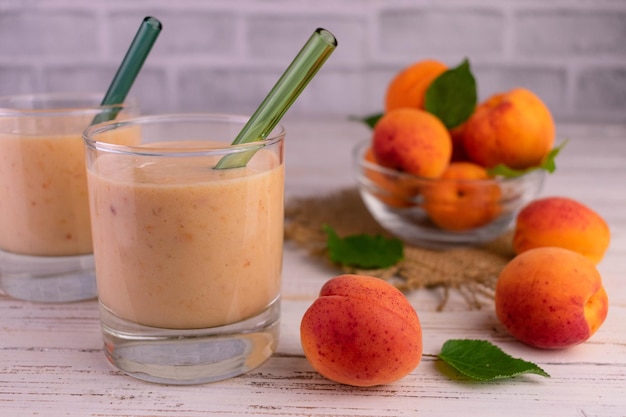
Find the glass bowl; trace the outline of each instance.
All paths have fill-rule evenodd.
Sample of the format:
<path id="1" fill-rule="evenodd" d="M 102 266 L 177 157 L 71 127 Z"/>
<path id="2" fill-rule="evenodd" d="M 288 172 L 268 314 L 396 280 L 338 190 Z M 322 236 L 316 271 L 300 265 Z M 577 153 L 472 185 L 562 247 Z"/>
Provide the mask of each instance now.
<path id="1" fill-rule="evenodd" d="M 353 153 L 354 169 L 361 198 L 374 219 L 388 232 L 409 244 L 435 249 L 462 246 L 476 245 L 493 240 L 506 232 L 512 225 L 519 210 L 536 197 L 543 187 L 546 171 L 540 169 L 531 171 L 519 177 L 478 180 L 456 180 L 424 178 L 383 167 L 370 160 L 367 154 L 371 144 L 369 140 L 358 143 Z"/>

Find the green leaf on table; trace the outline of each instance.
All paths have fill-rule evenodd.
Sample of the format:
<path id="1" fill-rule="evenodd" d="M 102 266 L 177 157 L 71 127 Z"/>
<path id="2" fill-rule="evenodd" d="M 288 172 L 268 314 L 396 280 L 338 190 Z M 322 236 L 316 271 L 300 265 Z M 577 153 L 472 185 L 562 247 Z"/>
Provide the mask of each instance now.
<path id="1" fill-rule="evenodd" d="M 483 340 L 453 339 L 445 342 L 438 357 L 446 363 L 460 372 L 464 375 L 473 379 L 484 381 L 513 377 L 521 374 L 530 373 L 547 377 L 551 376 L 534 363 L 510 356 L 498 347 L 487 341 Z"/>
<path id="2" fill-rule="evenodd" d="M 438 117 L 444 124 L 447 128 L 451 129 L 460 125 L 470 117 L 474 111 L 477 103 L 477 90 L 476 81 L 471 71 L 470 67 L 469 60 L 465 59 L 460 65 L 455 68 L 449 69 L 441 74 L 431 83 L 426 92 L 425 97 L 425 109 L 432 114 Z"/>
<path id="3" fill-rule="evenodd" d="M 395 264 L 403 258 L 403 243 L 399 239 L 393 238 L 388 238 L 379 235 L 375 236 L 364 234 L 348 236 L 344 238 L 339 237 L 336 232 L 332 227 L 325 225 L 323 228 L 327 235 L 327 245 L 329 256 L 332 261 L 343 265 L 368 269 L 386 268 Z"/>
<path id="4" fill-rule="evenodd" d="M 556 157 L 569 141 L 565 140 L 563 143 L 549 151 L 548 153 L 539 166 L 526 168 L 521 170 L 511 168 L 503 164 L 499 164 L 487 170 L 488 174 L 491 176 L 500 176 L 508 178 L 518 177 L 524 175 L 530 171 L 542 169 L 552 174 L 556 169 Z"/>

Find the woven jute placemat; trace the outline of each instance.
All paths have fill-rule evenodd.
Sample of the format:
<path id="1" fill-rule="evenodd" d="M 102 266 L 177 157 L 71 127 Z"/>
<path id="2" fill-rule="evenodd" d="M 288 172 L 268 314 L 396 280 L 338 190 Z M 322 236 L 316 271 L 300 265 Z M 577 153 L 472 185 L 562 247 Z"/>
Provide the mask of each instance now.
<path id="1" fill-rule="evenodd" d="M 513 256 L 510 232 L 489 243 L 475 247 L 465 247 L 442 250 L 433 250 L 405 244 L 404 251 L 404 259 L 388 269 L 364 270 L 337 265 L 338 269 L 343 273 L 353 273 L 374 276 L 388 281 L 404 292 L 425 288 L 441 288 L 441 299 L 437 310 L 444 310 L 451 290 L 458 291 L 465 299 L 469 308 L 474 309 L 481 308 L 487 300 L 492 300 L 498 273 Z M 293 199 L 287 202 L 285 209 L 285 238 L 308 250 L 311 255 L 325 262 L 331 262 L 327 255 L 326 234 L 323 229 L 323 225 L 329 225 L 342 237 L 358 234 L 364 234 L 390 236 L 367 211 L 356 189 L 342 189 L 327 195 Z"/>

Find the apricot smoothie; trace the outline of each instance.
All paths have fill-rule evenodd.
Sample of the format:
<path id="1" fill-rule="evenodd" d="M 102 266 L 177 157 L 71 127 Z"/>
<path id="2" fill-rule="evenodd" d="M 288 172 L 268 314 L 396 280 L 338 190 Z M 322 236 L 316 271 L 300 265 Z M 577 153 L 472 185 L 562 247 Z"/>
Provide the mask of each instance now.
<path id="1" fill-rule="evenodd" d="M 81 133 L 90 123 L 98 109 L 97 105 L 89 108 L 38 110 L 8 110 L 0 115 L 0 250 L 22 255 L 41 256 L 64 256 L 90 254 L 92 250 L 84 151 Z M 128 143 L 133 141 L 119 138 L 118 143 Z"/>
<path id="2" fill-rule="evenodd" d="M 0 136 L 0 196 L 0 231 L 0 249 L 16 253 L 43 256 L 50 255 L 73 255 L 91 253 L 92 250 L 84 159 L 81 135 L 65 136 L 43 138 L 39 137 L 9 136 Z"/>
<path id="3" fill-rule="evenodd" d="M 103 307 L 119 318 L 146 326 L 173 329 L 193 329 L 214 327 L 237 322 L 259 314 L 279 296 L 282 262 L 284 166 L 278 155 L 261 149 L 246 167 L 221 170 L 212 168 L 219 159 L 217 155 L 186 156 L 140 155 L 141 145 L 129 155 L 98 154 L 89 165 L 88 176 L 97 281 L 100 301 Z M 180 149 L 182 153 L 195 147 L 206 149 L 206 142 L 158 143 L 160 150 Z M 151 144 L 149 153 L 155 149 Z"/>

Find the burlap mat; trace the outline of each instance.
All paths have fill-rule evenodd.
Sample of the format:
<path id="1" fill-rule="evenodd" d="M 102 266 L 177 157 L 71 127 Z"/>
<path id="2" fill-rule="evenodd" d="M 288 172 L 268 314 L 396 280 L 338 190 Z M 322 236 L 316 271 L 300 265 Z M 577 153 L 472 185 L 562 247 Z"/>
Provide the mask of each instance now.
<path id="1" fill-rule="evenodd" d="M 481 308 L 485 301 L 492 299 L 498 274 L 506 263 L 512 258 L 511 235 L 507 234 L 483 246 L 456 248 L 443 251 L 426 249 L 405 244 L 404 259 L 390 268 L 373 270 L 362 270 L 336 265 L 344 273 L 354 273 L 374 276 L 387 280 L 404 292 L 424 288 L 438 288 L 441 292 L 441 299 L 437 310 L 444 310 L 451 289 L 457 291 L 466 299 L 469 309 Z M 357 234 L 388 235 L 371 216 L 365 207 L 356 189 L 346 189 L 324 196 L 293 199 L 287 202 L 285 212 L 285 239 L 293 241 L 310 252 L 312 256 L 328 262 L 326 243 L 326 234 L 321 227 L 326 224 L 330 226 L 342 237 Z"/>

